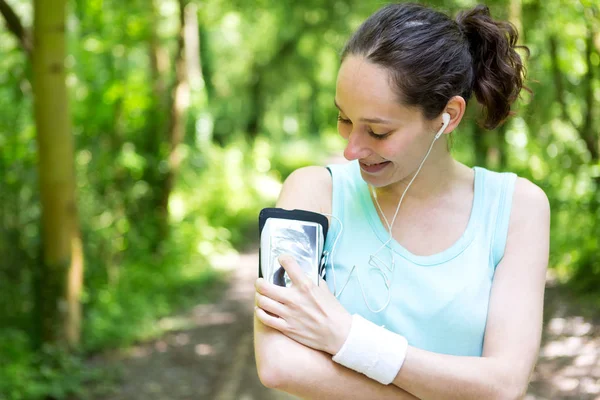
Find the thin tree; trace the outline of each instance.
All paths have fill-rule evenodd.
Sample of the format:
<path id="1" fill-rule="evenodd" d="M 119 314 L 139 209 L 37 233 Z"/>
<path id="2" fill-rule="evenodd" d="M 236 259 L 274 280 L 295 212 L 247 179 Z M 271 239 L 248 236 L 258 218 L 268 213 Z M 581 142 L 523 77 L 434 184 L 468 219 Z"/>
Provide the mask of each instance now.
<path id="1" fill-rule="evenodd" d="M 72 346 L 79 344 L 81 320 L 80 296 L 83 282 L 83 254 L 80 236 L 75 196 L 74 147 L 68 101 L 64 60 L 66 55 L 66 0 L 34 0 L 33 44 L 33 76 L 34 110 L 38 145 L 40 194 L 42 209 L 42 231 L 43 255 L 40 270 L 39 300 L 41 337 L 43 342 Z"/>
<path id="2" fill-rule="evenodd" d="M 175 68 L 175 80 L 173 84 L 172 95 L 167 126 L 167 137 L 168 147 L 167 164 L 168 168 L 162 183 L 159 205 L 160 239 L 168 237 L 168 206 L 170 197 L 175 186 L 176 177 L 182 160 L 182 154 L 180 146 L 185 136 L 185 123 L 186 113 L 190 105 L 191 97 L 188 72 L 188 64 L 185 53 L 190 54 L 190 50 L 186 51 L 190 44 L 186 30 L 186 24 L 190 22 L 188 17 L 186 20 L 186 8 L 188 4 L 187 0 L 179 0 L 179 28 L 177 36 L 177 47 L 174 64 Z"/>

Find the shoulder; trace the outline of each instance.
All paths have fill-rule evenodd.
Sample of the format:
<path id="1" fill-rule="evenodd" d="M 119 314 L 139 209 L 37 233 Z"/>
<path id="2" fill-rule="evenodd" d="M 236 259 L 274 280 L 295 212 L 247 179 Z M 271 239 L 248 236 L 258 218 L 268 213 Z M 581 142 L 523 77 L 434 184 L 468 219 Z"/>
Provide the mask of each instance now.
<path id="1" fill-rule="evenodd" d="M 309 189 L 313 191 L 316 189 L 324 190 L 328 189 L 331 190 L 332 185 L 332 181 L 330 173 L 325 167 L 317 166 L 310 166 L 306 167 L 300 168 L 291 173 L 284 182 L 282 191 L 288 191 L 299 192 Z M 295 193 L 301 195 L 304 193 Z"/>
<path id="2" fill-rule="evenodd" d="M 317 166 L 310 166 L 297 169 L 289 175 L 283 184 L 279 198 L 277 202 L 277 207 L 292 209 L 302 209 L 316 212 L 327 213 L 331 213 L 332 183 L 332 179 L 330 173 L 325 167 Z"/>
<path id="3" fill-rule="evenodd" d="M 518 177 L 515 183 L 506 244 L 505 259 L 512 260 L 509 264 L 520 270 L 519 265 L 528 265 L 532 270 L 538 270 L 542 280 L 547 265 L 550 236 L 550 205 L 546 195 L 542 189 L 527 179 Z M 534 267 L 538 265 L 539 269 Z"/>
<path id="4" fill-rule="evenodd" d="M 515 184 L 513 196 L 513 201 L 510 224 L 522 227 L 534 223 L 549 227 L 550 215 L 550 207 L 548 198 L 544 191 L 538 186 L 525 178 L 517 177 Z"/>

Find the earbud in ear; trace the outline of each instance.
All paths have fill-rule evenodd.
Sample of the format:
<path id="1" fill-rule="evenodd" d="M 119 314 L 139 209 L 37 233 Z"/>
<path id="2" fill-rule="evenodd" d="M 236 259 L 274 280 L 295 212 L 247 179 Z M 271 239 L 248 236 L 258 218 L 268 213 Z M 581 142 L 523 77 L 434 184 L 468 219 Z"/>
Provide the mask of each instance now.
<path id="1" fill-rule="evenodd" d="M 434 140 L 436 140 L 440 137 L 449 124 L 451 119 L 450 114 L 446 113 L 443 113 L 442 116 L 443 125 L 437 133 Z"/>
<path id="2" fill-rule="evenodd" d="M 447 125 L 448 123 L 449 125 L 450 119 L 450 114 L 446 113 L 443 113 L 442 116 L 443 124 Z"/>

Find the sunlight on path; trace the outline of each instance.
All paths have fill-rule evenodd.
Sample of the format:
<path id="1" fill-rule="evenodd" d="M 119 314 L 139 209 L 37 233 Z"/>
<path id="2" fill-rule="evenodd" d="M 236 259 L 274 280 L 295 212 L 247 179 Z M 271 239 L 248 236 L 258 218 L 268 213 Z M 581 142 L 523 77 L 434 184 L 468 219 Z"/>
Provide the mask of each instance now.
<path id="1" fill-rule="evenodd" d="M 536 368 L 530 386 L 531 395 L 526 399 L 567 399 L 596 400 L 600 399 L 600 327 L 586 320 L 582 316 L 574 315 L 577 311 L 562 299 L 559 291 L 549 287 L 546 292 L 546 306 L 549 310 L 550 314 L 544 328 L 543 343 Z"/>

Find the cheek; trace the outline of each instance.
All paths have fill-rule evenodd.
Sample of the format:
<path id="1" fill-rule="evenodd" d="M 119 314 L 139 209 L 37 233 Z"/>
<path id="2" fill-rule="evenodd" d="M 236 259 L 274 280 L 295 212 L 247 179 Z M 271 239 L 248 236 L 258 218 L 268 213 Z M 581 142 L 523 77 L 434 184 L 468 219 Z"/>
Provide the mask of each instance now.
<path id="1" fill-rule="evenodd" d="M 379 155 L 388 160 L 397 162 L 404 163 L 412 159 L 417 151 L 418 145 L 416 142 L 415 137 L 408 135 L 403 135 L 399 132 L 397 136 L 393 136 L 383 141 L 374 144 L 376 150 Z"/>
<path id="2" fill-rule="evenodd" d="M 378 152 L 381 155 L 385 158 L 391 160 L 395 159 L 402 158 L 409 153 L 410 149 L 409 143 L 406 139 L 402 138 L 388 138 L 390 139 L 379 142 L 377 146 Z"/>

